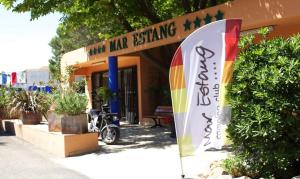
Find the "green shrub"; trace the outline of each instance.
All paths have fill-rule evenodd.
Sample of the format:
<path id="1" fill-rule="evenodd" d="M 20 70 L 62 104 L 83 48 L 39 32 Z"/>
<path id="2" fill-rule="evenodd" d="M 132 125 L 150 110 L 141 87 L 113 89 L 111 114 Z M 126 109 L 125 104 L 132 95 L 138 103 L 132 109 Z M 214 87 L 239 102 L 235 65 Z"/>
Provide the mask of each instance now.
<path id="1" fill-rule="evenodd" d="M 258 172 L 256 171 L 251 170 L 250 166 L 244 161 L 248 160 L 244 158 L 245 157 L 241 155 L 237 155 L 235 156 L 231 156 L 223 161 L 222 164 L 222 166 L 226 172 L 230 173 L 233 177 L 250 176 L 248 177 L 254 178 L 258 177 Z"/>
<path id="2" fill-rule="evenodd" d="M 104 87 L 99 87 L 96 91 L 97 95 L 100 97 L 102 104 L 106 104 L 110 101 L 109 100 L 115 96 L 117 95 L 113 93 L 112 90 L 108 89 L 110 88 Z"/>
<path id="3" fill-rule="evenodd" d="M 67 90 L 69 91 L 65 91 L 61 96 L 57 97 L 56 96 L 55 104 L 56 104 L 55 108 L 55 112 L 59 114 L 76 115 L 78 115 L 84 113 L 86 109 L 87 105 L 87 96 L 86 98 L 85 94 L 80 94 L 75 92 L 71 90 Z"/>
<path id="4" fill-rule="evenodd" d="M 84 80 L 79 80 L 81 81 L 73 82 L 73 84 L 72 84 L 74 89 L 77 93 L 81 93 L 81 94 L 85 93 L 85 89 L 86 81 Z"/>
<path id="5" fill-rule="evenodd" d="M 12 92 L 11 97 L 9 104 L 10 109 L 10 113 L 13 113 L 17 111 L 30 112 L 37 112 L 41 114 L 45 117 L 47 117 L 46 115 L 48 110 L 49 110 L 51 104 L 51 100 L 49 95 L 45 93 L 36 91 L 27 91 L 24 90 L 20 91 Z"/>
<path id="6" fill-rule="evenodd" d="M 241 45 L 242 49 L 235 64 L 232 84 L 228 87 L 228 99 L 232 107 L 232 118 L 228 127 L 229 138 L 233 141 L 235 153 L 241 157 L 243 161 L 248 166 L 247 170 L 251 172 L 258 172 L 258 177 L 290 178 L 300 174 L 300 75 L 300 36 L 296 35 L 287 39 L 281 38 L 277 38 L 270 40 L 263 40 L 257 44 L 253 44 L 253 36 L 247 37 L 241 40 Z"/>
<path id="7" fill-rule="evenodd" d="M 9 94 L 6 88 L 2 87 L 0 87 L 0 108 L 2 109 L 6 109 L 7 106 L 9 102 L 10 97 L 9 99 Z"/>
<path id="8" fill-rule="evenodd" d="M 4 118 L 8 118 L 9 114 L 8 115 L 9 111 L 8 113 L 9 107 L 8 109 L 8 104 L 10 100 L 10 94 L 7 88 L 3 87 L 0 87 L 0 119 Z"/>
<path id="9" fill-rule="evenodd" d="M 222 166 L 226 172 L 230 173 L 233 177 L 238 177 L 243 176 L 245 172 L 245 168 L 243 164 L 243 160 L 240 160 L 242 159 L 235 157 L 237 156 L 233 156 L 228 158 L 223 161 Z"/>

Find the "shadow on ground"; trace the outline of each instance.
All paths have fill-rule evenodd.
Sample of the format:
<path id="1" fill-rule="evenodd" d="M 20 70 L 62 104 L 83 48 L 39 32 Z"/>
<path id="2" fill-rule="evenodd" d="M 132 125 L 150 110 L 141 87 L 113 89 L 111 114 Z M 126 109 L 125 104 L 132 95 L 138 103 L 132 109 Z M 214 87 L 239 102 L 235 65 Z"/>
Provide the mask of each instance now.
<path id="1" fill-rule="evenodd" d="M 0 132 L 0 137 L 5 136 L 14 136 L 16 135 L 6 132 Z"/>
<path id="2" fill-rule="evenodd" d="M 205 150 L 208 151 L 218 151 L 216 152 L 220 151 L 231 152 L 233 151 L 232 145 L 225 145 L 223 146 L 221 147 L 223 148 L 219 149 L 212 148 Z"/>
<path id="3" fill-rule="evenodd" d="M 143 127 L 138 125 L 122 124 L 120 130 L 121 134 L 120 141 L 115 145 L 107 145 L 102 142 L 99 142 L 100 146 L 100 150 L 96 153 L 99 154 L 104 154 L 120 152 L 124 150 L 131 149 L 139 149 L 160 148 L 162 149 L 169 146 L 176 144 L 176 140 L 177 139 L 169 137 L 171 133 L 169 128 L 165 127 L 149 128 L 151 127 Z"/>
<path id="4" fill-rule="evenodd" d="M 0 146 L 6 146 L 7 144 L 7 142 L 3 142 L 1 139 L 1 137 L 8 136 L 13 136 L 13 134 L 2 132 L 0 132 Z"/>

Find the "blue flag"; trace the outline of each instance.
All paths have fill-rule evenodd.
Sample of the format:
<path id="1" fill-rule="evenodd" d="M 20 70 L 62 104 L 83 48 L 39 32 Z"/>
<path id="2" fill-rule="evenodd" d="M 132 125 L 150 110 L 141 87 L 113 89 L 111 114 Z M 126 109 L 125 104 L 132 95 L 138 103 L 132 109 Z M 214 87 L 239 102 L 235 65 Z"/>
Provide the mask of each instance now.
<path id="1" fill-rule="evenodd" d="M 5 85 L 6 85 L 7 81 L 7 74 L 3 73 L 2 74 L 2 84 Z"/>

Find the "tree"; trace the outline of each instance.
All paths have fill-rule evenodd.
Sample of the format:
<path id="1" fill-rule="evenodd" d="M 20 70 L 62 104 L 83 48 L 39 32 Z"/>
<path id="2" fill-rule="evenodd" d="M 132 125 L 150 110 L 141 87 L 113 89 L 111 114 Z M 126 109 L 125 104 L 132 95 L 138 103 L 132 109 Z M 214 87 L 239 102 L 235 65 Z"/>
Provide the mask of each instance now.
<path id="1" fill-rule="evenodd" d="M 90 31 L 87 27 L 83 26 L 81 26 L 77 28 L 68 29 L 62 24 L 61 23 L 57 29 L 56 36 L 52 38 L 52 39 L 49 44 L 52 48 L 53 57 L 49 60 L 49 69 L 51 73 L 53 78 L 59 82 L 61 78 L 60 73 L 61 75 L 60 66 L 60 61 L 63 54 L 69 51 L 79 48 L 88 44 L 96 43 L 98 38 L 94 38 L 98 36 L 95 31 Z"/>

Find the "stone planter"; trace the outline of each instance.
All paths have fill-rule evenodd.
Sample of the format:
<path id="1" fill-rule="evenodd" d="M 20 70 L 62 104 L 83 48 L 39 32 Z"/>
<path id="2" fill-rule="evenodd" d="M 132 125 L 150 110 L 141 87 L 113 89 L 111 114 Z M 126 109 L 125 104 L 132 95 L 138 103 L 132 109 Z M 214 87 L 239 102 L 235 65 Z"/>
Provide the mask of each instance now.
<path id="1" fill-rule="evenodd" d="M 39 113 L 34 112 L 30 111 L 31 112 L 26 112 L 22 111 L 21 113 L 21 117 L 20 117 L 24 125 L 30 125 L 39 124 L 42 120 L 42 115 Z"/>
<path id="2" fill-rule="evenodd" d="M 48 131 L 51 132 L 61 132 L 62 130 L 61 125 L 61 121 L 62 115 L 60 115 L 56 113 L 53 111 L 48 111 L 47 115 L 48 121 Z"/>
<path id="3" fill-rule="evenodd" d="M 86 114 L 82 114 L 74 116 L 63 115 L 61 118 L 61 123 L 62 133 L 65 134 L 78 134 L 87 133 L 88 131 L 88 122 Z"/>

